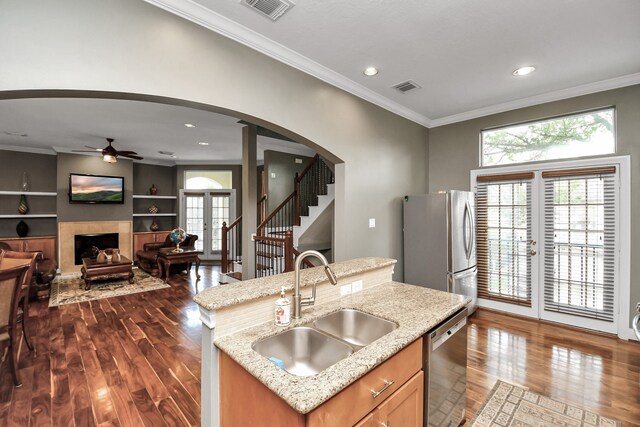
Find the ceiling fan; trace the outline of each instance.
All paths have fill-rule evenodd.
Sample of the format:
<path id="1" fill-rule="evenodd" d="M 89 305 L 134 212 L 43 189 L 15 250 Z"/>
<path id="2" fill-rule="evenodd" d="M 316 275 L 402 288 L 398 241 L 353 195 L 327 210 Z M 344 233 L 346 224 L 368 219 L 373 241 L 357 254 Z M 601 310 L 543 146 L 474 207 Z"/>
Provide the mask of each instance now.
<path id="1" fill-rule="evenodd" d="M 71 150 L 74 152 L 92 152 L 101 151 L 102 156 L 104 161 L 110 163 L 117 163 L 117 156 L 125 157 L 137 160 L 141 160 L 144 158 L 139 156 L 134 151 L 116 150 L 112 145 L 114 138 L 106 138 L 109 145 L 101 150 L 97 148 L 89 146 L 84 146 L 92 150 Z"/>

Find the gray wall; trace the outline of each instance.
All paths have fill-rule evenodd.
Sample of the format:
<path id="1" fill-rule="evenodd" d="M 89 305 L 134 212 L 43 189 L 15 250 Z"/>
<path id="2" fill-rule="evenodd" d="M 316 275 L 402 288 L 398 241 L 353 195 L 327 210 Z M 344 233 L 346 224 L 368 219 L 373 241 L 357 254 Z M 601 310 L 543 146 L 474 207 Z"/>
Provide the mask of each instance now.
<path id="1" fill-rule="evenodd" d="M 593 94 L 517 110 L 441 127 L 430 129 L 429 136 L 429 187 L 431 192 L 443 189 L 457 189 L 468 190 L 470 186 L 470 170 L 479 168 L 479 132 L 485 128 L 526 121 L 612 105 L 616 107 L 617 155 L 631 155 L 631 219 L 631 292 L 629 299 L 631 313 L 635 313 L 635 305 L 640 299 L 640 283 L 637 279 L 640 275 L 640 226 L 632 219 L 640 217 L 640 197 L 638 193 L 640 186 L 640 85 L 630 87 Z"/>
<path id="2" fill-rule="evenodd" d="M 335 260 L 373 255 L 402 259 L 401 214 L 401 197 L 406 194 L 426 192 L 427 188 L 427 129 L 226 38 L 143 2 L 122 0 L 105 1 L 93 0 L 82 1 L 60 0 L 54 4 L 35 0 L 23 0 L 3 9 L 0 19 L 0 50 L 3 54 L 0 70 L 0 98 L 17 95 L 1 91 L 58 89 L 121 92 L 163 97 L 211 106 L 275 131 L 294 140 L 303 142 L 336 164 Z M 402 277 L 402 261 L 395 268 L 395 278 Z M 368 218 L 377 218 L 377 228 L 368 228 Z M 256 70 L 260 70 L 260 78 L 256 79 Z"/>
<path id="3" fill-rule="evenodd" d="M 57 157 L 57 213 L 59 222 L 86 221 L 131 221 L 133 211 L 132 194 L 133 182 L 133 165 L 131 160 L 120 159 L 114 164 L 104 162 L 101 157 L 59 153 Z M 123 176 L 125 185 L 124 204 L 76 204 L 69 203 L 68 195 L 69 187 L 69 173 L 115 176 Z"/>
<path id="4" fill-rule="evenodd" d="M 187 170 L 217 170 L 232 171 L 232 187 L 235 191 L 236 195 L 235 199 L 236 207 L 236 217 L 242 215 L 242 165 L 180 165 L 176 167 L 176 178 L 177 194 L 179 194 L 179 190 L 184 189 L 184 172 Z"/>
<path id="5" fill-rule="evenodd" d="M 22 182 L 23 172 L 27 172 L 31 186 L 30 191 L 56 192 L 56 173 L 57 161 L 55 155 L 29 153 L 0 150 L 0 190 L 9 191 L 20 191 Z M 22 218 L 29 227 L 28 236 L 56 235 L 57 231 L 56 218 Z M 29 214 L 48 213 L 56 213 L 56 197 L 27 196 L 27 203 L 30 209 Z M 20 196 L 6 196 L 0 195 L 0 215 L 7 214 L 16 214 Z M 0 219 L 0 237 L 18 237 L 15 228 L 21 218 L 13 218 L 9 219 Z"/>
<path id="6" fill-rule="evenodd" d="M 137 163 L 133 163 L 133 194 L 138 195 L 148 195 L 150 186 L 154 183 L 158 189 L 157 196 L 177 196 L 176 173 L 177 166 L 167 166 Z M 133 199 L 133 213 L 146 213 L 152 204 L 158 207 L 160 213 L 177 213 L 178 205 L 177 200 L 165 199 Z M 149 228 L 154 218 L 150 217 L 135 217 L 133 220 L 133 231 L 149 231 Z M 177 217 L 155 217 L 156 222 L 159 226 L 161 230 L 171 230 L 176 227 Z"/>
<path id="7" fill-rule="evenodd" d="M 307 166 L 313 158 L 270 150 L 265 150 L 264 155 L 265 180 L 268 199 L 268 210 L 267 214 L 271 213 L 287 197 L 294 191 L 294 178 L 296 173 L 301 173 Z M 295 159 L 301 159 L 303 163 L 296 163 Z M 271 176 L 275 173 L 275 179 Z"/>

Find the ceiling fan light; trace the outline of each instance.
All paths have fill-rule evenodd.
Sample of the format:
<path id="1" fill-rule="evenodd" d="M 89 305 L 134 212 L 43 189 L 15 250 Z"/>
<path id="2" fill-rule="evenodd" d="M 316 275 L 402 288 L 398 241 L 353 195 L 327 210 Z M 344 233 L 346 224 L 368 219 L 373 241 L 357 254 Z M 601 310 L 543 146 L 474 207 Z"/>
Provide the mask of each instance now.
<path id="1" fill-rule="evenodd" d="M 107 162 L 108 163 L 116 163 L 117 161 L 117 157 L 112 155 L 106 154 L 104 155 L 103 156 L 103 161 Z"/>

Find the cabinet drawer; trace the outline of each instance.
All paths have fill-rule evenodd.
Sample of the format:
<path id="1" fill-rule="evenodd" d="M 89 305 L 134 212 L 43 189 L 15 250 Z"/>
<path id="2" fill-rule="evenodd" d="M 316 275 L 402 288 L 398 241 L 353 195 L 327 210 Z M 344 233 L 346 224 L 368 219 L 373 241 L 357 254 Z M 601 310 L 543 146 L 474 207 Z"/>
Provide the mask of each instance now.
<path id="1" fill-rule="evenodd" d="M 321 426 L 325 427 L 334 426 L 354 425 L 397 390 L 422 368 L 422 339 L 418 339 L 394 356 L 365 375 L 328 401 L 307 415 L 307 426 L 314 427 Z"/>

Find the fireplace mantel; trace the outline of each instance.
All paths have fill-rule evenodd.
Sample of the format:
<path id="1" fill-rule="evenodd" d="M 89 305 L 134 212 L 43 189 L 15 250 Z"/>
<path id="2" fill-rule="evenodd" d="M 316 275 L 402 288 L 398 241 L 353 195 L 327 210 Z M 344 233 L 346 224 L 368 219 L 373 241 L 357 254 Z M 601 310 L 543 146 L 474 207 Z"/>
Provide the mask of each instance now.
<path id="1" fill-rule="evenodd" d="M 132 240 L 133 236 L 132 227 L 132 221 L 87 221 L 85 222 L 62 222 L 58 223 L 58 230 L 59 252 L 58 257 L 61 274 L 70 274 L 79 272 L 81 266 L 76 266 L 74 262 L 74 236 L 80 234 L 89 234 L 118 233 L 119 247 L 121 254 L 132 260 Z"/>

